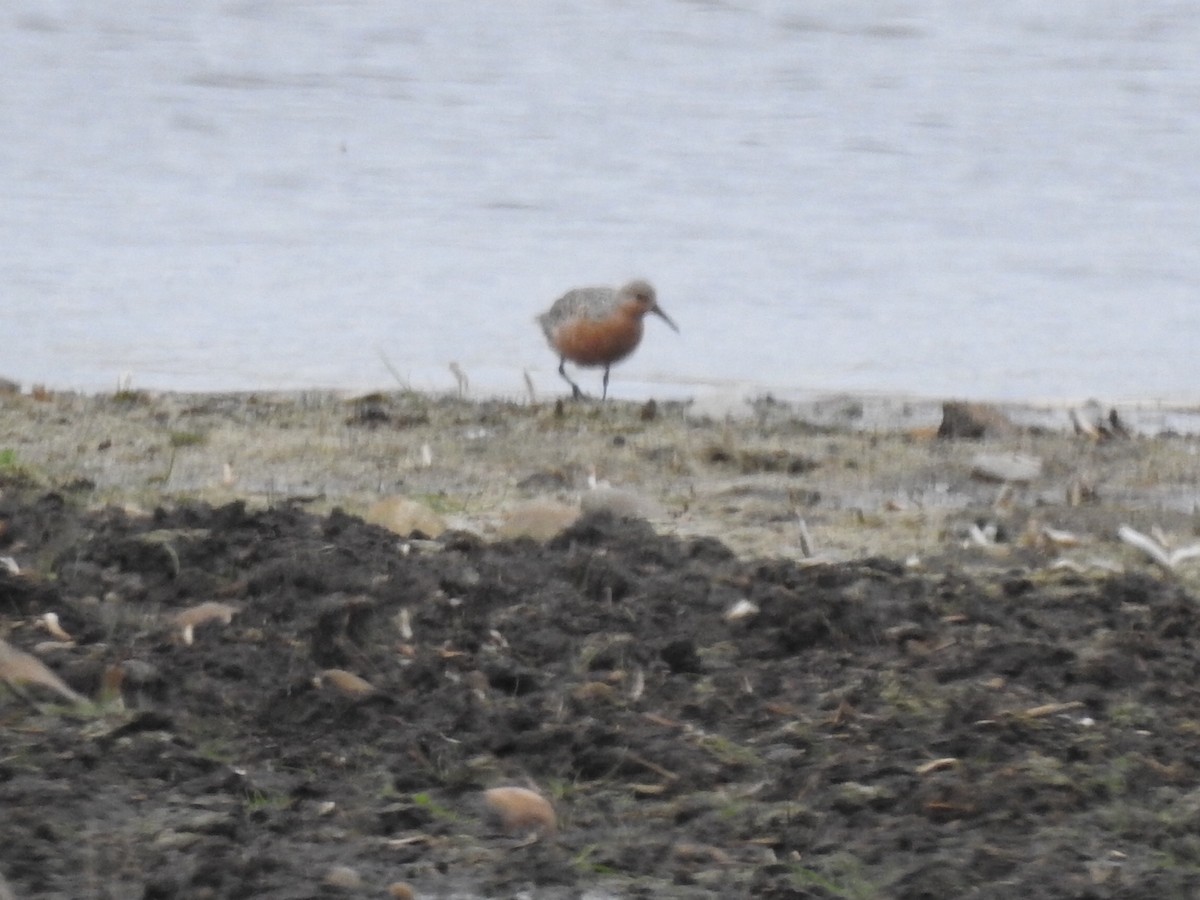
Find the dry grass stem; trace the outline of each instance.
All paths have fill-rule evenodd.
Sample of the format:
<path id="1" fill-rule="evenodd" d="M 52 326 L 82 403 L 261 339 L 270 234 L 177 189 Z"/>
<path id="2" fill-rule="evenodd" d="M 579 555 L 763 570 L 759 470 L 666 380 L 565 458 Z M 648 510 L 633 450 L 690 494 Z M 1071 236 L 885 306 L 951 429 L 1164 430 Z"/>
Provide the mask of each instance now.
<path id="1" fill-rule="evenodd" d="M 918 766 L 915 771 L 920 775 L 925 775 L 940 771 L 957 767 L 960 763 L 959 759 L 951 757 L 947 757 L 929 761 Z"/>

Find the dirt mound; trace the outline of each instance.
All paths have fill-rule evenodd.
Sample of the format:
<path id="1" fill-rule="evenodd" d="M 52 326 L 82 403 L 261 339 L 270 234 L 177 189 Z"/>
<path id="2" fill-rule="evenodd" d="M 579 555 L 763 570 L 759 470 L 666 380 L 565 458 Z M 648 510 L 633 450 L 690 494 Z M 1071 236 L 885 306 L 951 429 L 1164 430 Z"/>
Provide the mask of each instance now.
<path id="1" fill-rule="evenodd" d="M 888 559 L 806 567 L 784 560 L 740 561 L 717 540 L 659 537 L 644 523 L 591 514 L 545 546 L 528 541 L 488 543 L 462 532 L 409 542 L 340 512 L 318 517 L 290 505 L 253 513 L 243 506 L 182 505 L 137 518 L 114 508 L 84 513 L 60 496 L 7 494 L 0 504 L 0 553 L 23 561 L 20 575 L 0 569 L 0 637 L 38 655 L 76 690 L 109 701 L 92 709 L 68 709 L 30 684 L 0 695 L 1 863 L 17 897 L 222 898 L 383 897 L 390 882 L 410 881 L 419 896 L 603 896 L 1190 898 L 1200 882 L 1199 621 L 1195 599 L 1173 584 L 1138 575 L 1088 580 L 1074 573 L 911 571 Z M 480 792 L 499 785 L 535 786 L 557 809 L 558 836 L 539 840 L 504 833 L 485 813 Z M 52 611 L 75 644 L 47 651 L 40 616 Z M 178 614 L 208 601 L 226 612 L 185 632 Z M 371 688 L 351 689 L 328 670 L 354 673 Z"/>

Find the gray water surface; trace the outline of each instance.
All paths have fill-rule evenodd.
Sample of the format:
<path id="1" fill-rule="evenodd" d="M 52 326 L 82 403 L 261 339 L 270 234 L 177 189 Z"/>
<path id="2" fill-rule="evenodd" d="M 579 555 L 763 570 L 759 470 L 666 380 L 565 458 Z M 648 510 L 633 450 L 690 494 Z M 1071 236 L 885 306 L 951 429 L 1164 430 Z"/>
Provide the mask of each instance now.
<path id="1" fill-rule="evenodd" d="M 1200 318 L 1200 18 L 1188 3 L 1146 2 L 615 2 L 485 4 L 239 0 L 86 2 L 15 0 L 0 10 L 0 301 L 4 309 L 0 375 L 62 388 L 109 389 L 127 375 L 135 386 L 189 390 L 393 386 L 385 360 L 414 388 L 451 388 L 450 361 L 461 364 L 475 393 L 523 394 L 526 369 L 540 392 L 563 388 L 533 317 L 570 286 L 650 277 L 681 335 L 650 319 L 643 348 L 613 373 L 612 394 L 623 398 L 741 387 L 778 393 L 841 389 L 994 398 L 1200 399 L 1195 358 Z"/>

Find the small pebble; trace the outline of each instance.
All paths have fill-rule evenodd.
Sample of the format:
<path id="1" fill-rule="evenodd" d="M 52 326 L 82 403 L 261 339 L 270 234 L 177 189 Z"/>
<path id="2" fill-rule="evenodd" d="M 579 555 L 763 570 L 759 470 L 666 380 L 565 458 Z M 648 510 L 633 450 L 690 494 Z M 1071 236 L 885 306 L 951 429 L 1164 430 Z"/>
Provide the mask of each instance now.
<path id="1" fill-rule="evenodd" d="M 535 791 L 518 787 L 499 787 L 484 791 L 484 801 L 487 807 L 498 819 L 505 830 L 514 834 L 538 833 L 543 836 L 555 835 L 557 827 L 556 815 L 550 803 Z"/>
<path id="2" fill-rule="evenodd" d="M 498 530 L 500 537 L 507 539 L 526 537 L 542 542 L 550 540 L 577 520 L 580 515 L 580 509 L 548 498 L 530 500 L 511 509 Z"/>
<path id="3" fill-rule="evenodd" d="M 975 455 L 971 462 L 971 474 L 975 479 L 999 483 L 1011 482 L 1018 483 L 1028 483 L 1034 481 L 1041 475 L 1043 464 L 1039 457 L 1020 453 L 981 453 Z"/>
<path id="4" fill-rule="evenodd" d="M 362 887 L 363 881 L 358 872 L 351 867 L 338 865 L 328 870 L 323 879 L 324 884 L 333 887 L 345 889 L 356 889 Z"/>
<path id="5" fill-rule="evenodd" d="M 360 676 L 342 669 L 333 668 L 324 670 L 313 680 L 317 687 L 329 684 L 345 695 L 353 697 L 363 697 L 375 692 L 374 686 Z"/>
<path id="6" fill-rule="evenodd" d="M 760 610 L 756 604 L 745 598 L 741 598 L 725 613 L 725 620 L 731 622 L 750 618 L 758 614 Z"/>

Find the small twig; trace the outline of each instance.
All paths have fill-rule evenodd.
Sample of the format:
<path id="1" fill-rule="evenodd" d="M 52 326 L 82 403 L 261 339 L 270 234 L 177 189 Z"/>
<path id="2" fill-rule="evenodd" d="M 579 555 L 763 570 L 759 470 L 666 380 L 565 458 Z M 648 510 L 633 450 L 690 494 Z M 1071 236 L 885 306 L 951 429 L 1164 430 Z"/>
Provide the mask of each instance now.
<path id="1" fill-rule="evenodd" d="M 1040 718 L 1083 707 L 1085 704 L 1080 701 L 1071 701 L 1067 702 L 1059 702 L 1046 704 L 1024 710 L 1019 714 L 1027 718 Z"/>
<path id="2" fill-rule="evenodd" d="M 655 713 L 649 712 L 642 713 L 642 718 L 652 723 L 663 727 L 672 728 L 682 728 L 682 723 L 670 719 Z"/>
<path id="3" fill-rule="evenodd" d="M 173 472 L 173 468 L 176 460 L 177 448 L 172 444 L 170 455 L 166 472 L 161 478 L 161 484 L 166 486 Z"/>
<path id="4" fill-rule="evenodd" d="M 625 758 L 653 772 L 670 781 L 677 780 L 679 776 L 675 773 L 631 751 L 627 750 L 623 753 Z"/>
<path id="5" fill-rule="evenodd" d="M 391 363 L 387 356 L 379 349 L 379 355 L 384 366 L 400 386 L 402 390 L 406 391 L 410 390 L 410 385 L 399 373 Z"/>
<path id="6" fill-rule="evenodd" d="M 802 553 L 805 558 L 812 558 L 814 555 L 814 544 L 806 522 L 803 517 L 797 516 L 797 525 L 800 547 Z"/>
<path id="7" fill-rule="evenodd" d="M 957 767 L 960 763 L 959 758 L 949 757 L 931 760 L 916 767 L 916 773 L 920 775 L 924 775 L 943 770 Z"/>

